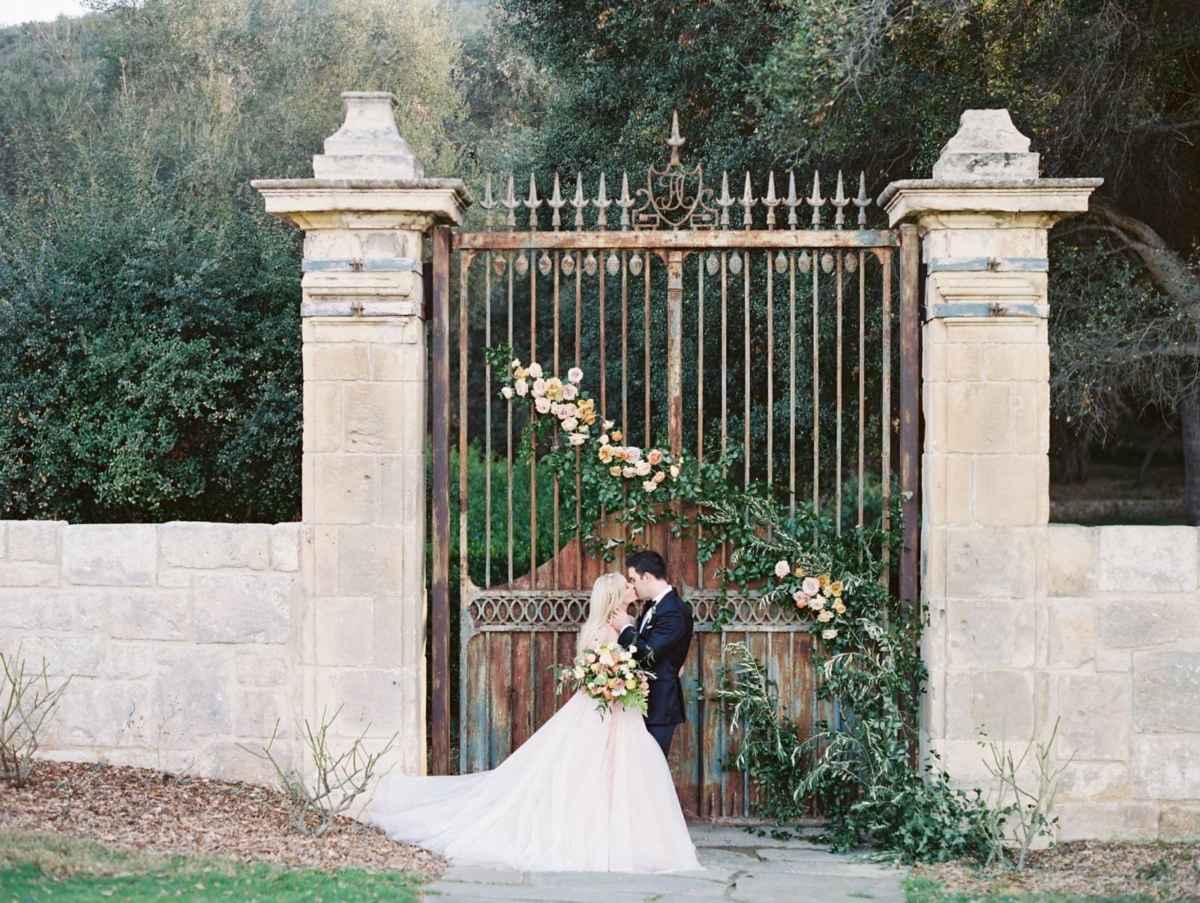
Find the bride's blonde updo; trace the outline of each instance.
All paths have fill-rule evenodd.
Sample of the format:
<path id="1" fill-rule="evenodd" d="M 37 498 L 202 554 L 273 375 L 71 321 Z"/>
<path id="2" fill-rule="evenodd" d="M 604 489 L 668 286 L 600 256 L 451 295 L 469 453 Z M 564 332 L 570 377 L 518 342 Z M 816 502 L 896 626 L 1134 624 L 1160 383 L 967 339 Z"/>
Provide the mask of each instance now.
<path id="1" fill-rule="evenodd" d="M 578 634 L 577 653 L 591 645 L 595 637 L 607 624 L 610 617 L 623 603 L 627 585 L 626 578 L 618 572 L 613 572 L 600 576 L 594 583 L 589 606 L 588 618 Z"/>

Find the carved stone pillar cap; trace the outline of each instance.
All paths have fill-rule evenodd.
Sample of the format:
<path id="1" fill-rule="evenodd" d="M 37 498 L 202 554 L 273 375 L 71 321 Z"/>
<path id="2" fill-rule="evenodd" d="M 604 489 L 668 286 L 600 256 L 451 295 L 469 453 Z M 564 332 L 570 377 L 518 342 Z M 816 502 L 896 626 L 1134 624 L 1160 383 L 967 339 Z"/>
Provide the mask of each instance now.
<path id="1" fill-rule="evenodd" d="M 1104 182 L 1099 178 L 1077 179 L 1035 179 L 1004 181 L 982 179 L 973 181 L 947 180 L 902 180 L 889 184 L 879 197 L 877 204 L 887 212 L 892 227 L 904 221 L 918 221 L 927 214 L 996 214 L 1010 219 L 1016 216 L 1042 218 L 1047 227 L 1062 218 L 1087 211 L 1089 195 Z"/>
<path id="2" fill-rule="evenodd" d="M 1038 175 L 1039 154 L 1030 152 L 1030 139 L 1019 132 L 1014 125 L 1007 109 L 967 110 L 961 116 L 958 132 L 948 141 L 933 168 L 932 179 L 940 181 L 961 180 L 966 181 L 1036 179 Z"/>
<path id="3" fill-rule="evenodd" d="M 424 175 L 423 166 L 415 157 L 411 148 L 398 132 L 394 116 L 398 101 L 391 92 L 342 92 L 346 111 L 343 125 L 324 141 L 324 154 L 313 156 L 314 176 L 318 179 L 421 179 Z"/>

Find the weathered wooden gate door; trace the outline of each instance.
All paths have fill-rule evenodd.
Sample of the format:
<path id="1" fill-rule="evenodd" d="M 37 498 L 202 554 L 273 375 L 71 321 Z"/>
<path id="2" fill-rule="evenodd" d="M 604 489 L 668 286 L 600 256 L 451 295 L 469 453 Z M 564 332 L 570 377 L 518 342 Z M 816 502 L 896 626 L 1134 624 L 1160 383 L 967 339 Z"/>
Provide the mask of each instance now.
<path id="1" fill-rule="evenodd" d="M 601 414 L 625 431 L 624 443 L 710 456 L 738 447 L 745 451 L 728 475 L 733 481 L 768 480 L 795 503 L 812 502 L 843 526 L 876 519 L 898 488 L 915 492 L 917 481 L 917 334 L 915 234 L 866 229 L 872 206 L 860 176 L 856 196 L 847 195 L 841 174 L 828 186 L 814 173 L 810 197 L 798 195 L 794 173 L 780 192 L 771 173 L 760 198 L 748 173 L 738 197 L 723 173 L 719 193 L 706 185 L 702 167 L 684 166 L 677 120 L 669 137 L 670 162 L 646 172 L 645 185 L 632 192 L 626 175 L 612 199 L 602 174 L 586 193 L 580 175 L 565 199 L 556 174 L 550 198 L 540 197 L 532 176 L 521 200 L 510 176 L 505 197 L 496 202 L 488 179 L 485 232 L 440 233 L 435 239 L 432 366 L 433 450 L 433 690 L 431 771 L 450 767 L 450 616 L 458 617 L 459 768 L 465 773 L 496 767 L 560 707 L 549 666 L 571 660 L 594 578 L 623 564 L 586 556 L 574 519 L 579 489 L 539 472 L 535 454 L 521 441 L 524 405 L 505 405 L 483 349 L 502 344 L 557 375 L 578 366 Z M 694 818 L 746 818 L 753 800 L 744 776 L 721 767 L 736 741 L 704 689 L 717 686 L 724 645 L 743 639 L 769 668 L 790 716 L 808 733 L 817 713 L 811 637 L 788 612 L 765 611 L 739 599 L 737 618 L 717 633 L 705 629 L 716 617 L 719 558 L 701 565 L 692 538 L 673 538 L 664 528 L 643 543 L 664 553 L 671 581 L 694 607 L 698 627 L 684 677 L 689 721 L 677 734 L 670 762 L 685 814 Z M 905 527 L 912 541 L 899 566 L 901 595 L 915 599 L 915 500 Z"/>

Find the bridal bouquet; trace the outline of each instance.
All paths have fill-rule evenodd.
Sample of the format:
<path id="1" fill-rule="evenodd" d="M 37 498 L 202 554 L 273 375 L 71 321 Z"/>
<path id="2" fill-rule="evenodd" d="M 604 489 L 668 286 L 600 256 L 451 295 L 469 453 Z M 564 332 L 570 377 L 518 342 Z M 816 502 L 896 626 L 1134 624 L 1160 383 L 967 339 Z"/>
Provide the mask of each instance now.
<path id="1" fill-rule="evenodd" d="M 614 701 L 643 715 L 647 712 L 649 682 L 655 675 L 639 667 L 631 651 L 617 644 L 604 644 L 595 649 L 587 648 L 568 666 L 558 666 L 558 692 L 567 689 L 582 693 L 594 700 L 601 712 L 609 711 Z"/>

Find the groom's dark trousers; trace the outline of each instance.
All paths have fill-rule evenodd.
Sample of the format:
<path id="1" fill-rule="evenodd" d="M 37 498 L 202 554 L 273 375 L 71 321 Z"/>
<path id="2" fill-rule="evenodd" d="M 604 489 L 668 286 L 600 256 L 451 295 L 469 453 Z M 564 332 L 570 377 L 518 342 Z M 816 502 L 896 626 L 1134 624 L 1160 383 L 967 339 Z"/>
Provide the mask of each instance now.
<path id="1" fill-rule="evenodd" d="M 676 726 L 686 721 L 682 688 L 679 675 L 691 645 L 694 623 L 692 608 L 672 588 L 659 602 L 649 623 L 639 633 L 637 625 L 642 624 L 652 604 L 648 603 L 635 625 L 627 626 L 620 635 L 619 642 L 624 647 L 636 647 L 635 657 L 642 666 L 654 672 L 655 677 L 650 686 L 646 723 L 649 731 L 667 756 Z"/>

